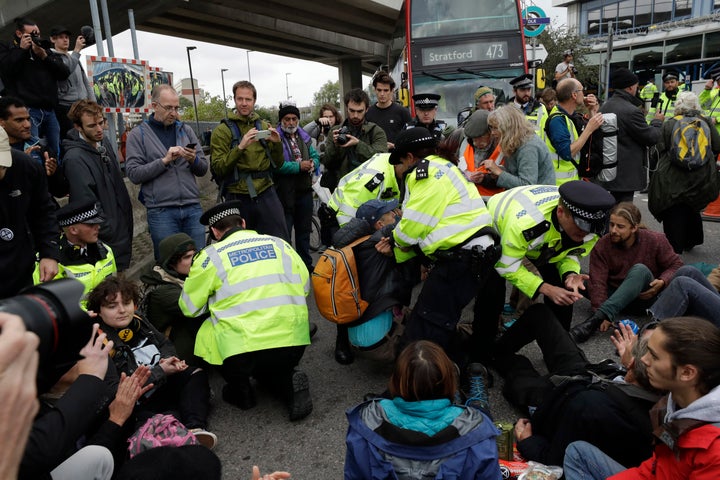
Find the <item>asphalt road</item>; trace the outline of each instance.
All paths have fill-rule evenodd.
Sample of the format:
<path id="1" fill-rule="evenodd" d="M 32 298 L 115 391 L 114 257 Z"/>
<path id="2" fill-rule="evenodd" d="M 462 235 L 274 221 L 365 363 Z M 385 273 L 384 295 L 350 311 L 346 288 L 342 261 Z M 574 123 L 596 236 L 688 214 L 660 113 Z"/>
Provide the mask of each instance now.
<path id="1" fill-rule="evenodd" d="M 218 435 L 219 443 L 215 451 L 223 461 L 224 479 L 248 479 L 253 465 L 259 465 L 263 473 L 278 470 L 290 471 L 295 479 L 342 479 L 344 466 L 346 422 L 345 410 L 360 402 L 366 393 L 383 391 L 393 366 L 359 358 L 350 366 L 339 365 L 334 360 L 335 326 L 318 315 L 311 293 L 308 301 L 311 320 L 318 324 L 319 331 L 308 348 L 300 365 L 310 378 L 314 409 L 311 415 L 302 421 L 290 423 L 285 406 L 262 390 L 258 390 L 258 406 L 248 411 L 243 411 L 225 404 L 219 397 L 223 381 L 215 374 L 211 380 L 215 394 L 210 420 L 210 429 Z M 705 222 L 705 244 L 683 255 L 685 263 L 704 262 L 718 264 L 720 223 Z M 491 410 L 496 421 L 513 422 L 522 415 L 507 403 L 499 392 L 503 380 L 496 374 L 496 386 L 490 390 Z M 608 334 L 597 334 L 583 346 L 591 362 L 614 357 Z M 636 195 L 635 202 L 642 210 L 644 223 L 651 229 L 661 230 L 660 225 L 647 213 L 647 195 Z M 583 300 L 576 304 L 573 322 L 580 322 L 591 314 L 589 301 Z M 537 346 L 533 343 L 524 350 L 535 362 L 540 371 L 544 368 Z M 463 321 L 471 321 L 471 304 L 463 316 Z M 628 316 L 641 323 L 647 319 Z M 583 260 L 583 267 L 587 270 L 587 259 Z"/>

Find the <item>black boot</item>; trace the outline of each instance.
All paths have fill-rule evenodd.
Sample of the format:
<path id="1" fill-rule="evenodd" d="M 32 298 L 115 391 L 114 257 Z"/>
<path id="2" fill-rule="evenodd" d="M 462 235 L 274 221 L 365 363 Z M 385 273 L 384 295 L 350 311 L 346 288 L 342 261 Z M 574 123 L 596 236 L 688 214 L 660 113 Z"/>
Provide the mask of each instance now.
<path id="1" fill-rule="evenodd" d="M 586 342 L 600 326 L 605 319 L 600 311 L 597 312 L 580 324 L 572 327 L 569 333 L 572 339 L 578 344 Z"/>
<path id="2" fill-rule="evenodd" d="M 354 359 L 354 354 L 352 351 L 349 340 L 348 331 L 348 327 L 344 325 L 337 325 L 337 332 L 335 348 L 335 358 L 338 363 L 345 365 L 353 364 Z"/>

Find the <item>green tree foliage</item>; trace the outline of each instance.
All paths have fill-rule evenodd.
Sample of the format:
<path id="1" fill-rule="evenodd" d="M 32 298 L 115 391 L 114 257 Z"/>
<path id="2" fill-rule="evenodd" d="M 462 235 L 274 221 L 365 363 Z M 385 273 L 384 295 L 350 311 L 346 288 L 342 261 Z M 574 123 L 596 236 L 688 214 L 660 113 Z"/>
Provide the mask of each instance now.
<path id="1" fill-rule="evenodd" d="M 268 121 L 273 125 L 277 125 L 279 121 L 278 118 L 278 107 L 266 107 L 255 105 L 255 112 L 263 119 Z"/>
<path id="2" fill-rule="evenodd" d="M 549 28 L 541 33 L 538 37 L 538 42 L 544 46 L 548 53 L 547 57 L 543 64 L 545 71 L 547 86 L 551 86 L 556 65 L 563 61 L 563 53 L 568 50 L 572 51 L 574 57 L 573 62 L 578 71 L 577 77 L 587 88 L 592 88 L 597 86 L 598 76 L 598 67 L 588 65 L 584 55 L 591 53 L 591 49 L 582 43 L 582 39 L 575 33 L 569 32 L 565 29 Z"/>
<path id="3" fill-rule="evenodd" d="M 197 102 L 198 118 L 199 121 L 210 121 L 215 122 L 219 121 L 225 117 L 225 104 L 221 96 L 219 95 L 212 97 L 205 91 L 202 96 L 196 97 Z M 192 104 L 192 100 L 188 100 L 189 105 L 184 109 L 183 118 L 187 121 L 191 121 L 195 119 L 195 115 L 194 108 Z M 181 106 L 185 103 L 181 96 Z"/>
<path id="4" fill-rule="evenodd" d="M 320 114 L 320 108 L 323 104 L 330 103 L 339 109 L 341 105 L 339 81 L 332 82 L 328 81 L 313 95 L 312 118 L 317 119 Z"/>

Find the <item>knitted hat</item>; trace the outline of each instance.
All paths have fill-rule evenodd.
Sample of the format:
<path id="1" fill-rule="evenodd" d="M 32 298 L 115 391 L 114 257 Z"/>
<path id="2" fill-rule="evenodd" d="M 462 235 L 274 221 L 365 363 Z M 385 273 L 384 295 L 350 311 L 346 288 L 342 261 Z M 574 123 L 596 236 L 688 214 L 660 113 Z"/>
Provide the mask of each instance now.
<path id="1" fill-rule="evenodd" d="M 298 108 L 294 104 L 290 103 L 281 103 L 280 108 L 278 114 L 278 119 L 281 120 L 288 114 L 293 114 L 299 118 L 300 118 L 300 113 Z"/>
<path id="2" fill-rule="evenodd" d="M 489 94 L 493 94 L 493 90 L 490 87 L 482 86 L 481 87 L 477 89 L 474 95 L 475 102 L 477 103 L 482 96 Z"/>
<path id="3" fill-rule="evenodd" d="M 480 137 L 488 133 L 488 119 L 490 112 L 489 111 L 480 109 L 475 111 L 467 120 L 464 126 L 464 132 L 467 138 L 475 138 Z"/>
<path id="4" fill-rule="evenodd" d="M 611 71 L 610 80 L 610 84 L 611 88 L 616 89 L 623 89 L 639 83 L 639 79 L 636 75 L 626 68 L 619 68 L 612 72 Z"/>
<path id="5" fill-rule="evenodd" d="M 177 233 L 163 239 L 159 244 L 159 263 L 166 271 L 173 268 L 169 264 L 170 260 L 177 254 L 183 254 L 191 249 L 197 249 L 193 239 L 185 233 Z"/>

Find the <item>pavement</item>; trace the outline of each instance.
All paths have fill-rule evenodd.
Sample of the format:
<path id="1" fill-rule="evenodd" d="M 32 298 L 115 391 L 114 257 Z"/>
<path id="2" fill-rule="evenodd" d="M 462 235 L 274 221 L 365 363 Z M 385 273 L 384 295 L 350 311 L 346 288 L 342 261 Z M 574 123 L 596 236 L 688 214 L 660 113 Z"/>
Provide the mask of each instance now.
<path id="1" fill-rule="evenodd" d="M 259 465 L 263 474 L 278 470 L 290 471 L 293 479 L 342 479 L 345 453 L 346 410 L 361 402 L 367 392 L 383 392 L 393 366 L 357 357 L 354 363 L 347 366 L 340 365 L 334 361 L 335 326 L 320 316 L 311 293 L 308 302 L 310 319 L 320 327 L 299 366 L 309 375 L 314 406 L 314 410 L 307 418 L 297 422 L 289 422 L 286 406 L 263 390 L 258 389 L 258 406 L 246 412 L 223 402 L 220 397 L 223 380 L 213 373 L 211 381 L 214 394 L 209 429 L 217 434 L 219 442 L 215 451 L 223 462 L 223 479 L 237 479 L 250 478 L 252 465 Z M 685 263 L 704 262 L 718 264 L 720 223 L 705 222 L 705 244 L 682 255 Z M 513 422 L 523 414 L 509 405 L 501 394 L 502 378 L 495 374 L 495 387 L 490 390 L 490 406 L 496 422 Z M 582 346 L 591 362 L 607 358 L 616 358 L 608 333 L 595 335 Z M 635 201 L 643 213 L 643 222 L 651 229 L 661 231 L 661 227 L 647 212 L 647 195 L 636 194 Z M 575 305 L 574 323 L 581 321 L 591 314 L 589 301 L 582 300 Z M 544 370 L 539 350 L 534 342 L 522 351 L 532 359 L 539 371 Z M 462 321 L 471 321 L 472 303 L 465 310 Z M 629 316 L 641 324 L 648 319 Z M 581 263 L 587 272 L 587 258 Z"/>

